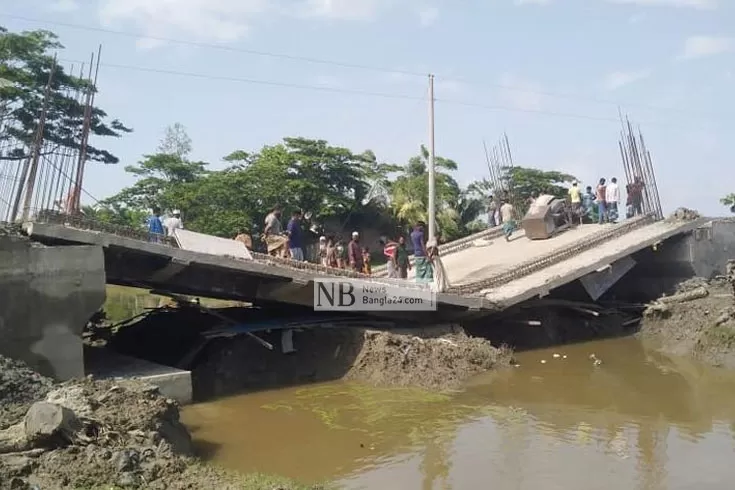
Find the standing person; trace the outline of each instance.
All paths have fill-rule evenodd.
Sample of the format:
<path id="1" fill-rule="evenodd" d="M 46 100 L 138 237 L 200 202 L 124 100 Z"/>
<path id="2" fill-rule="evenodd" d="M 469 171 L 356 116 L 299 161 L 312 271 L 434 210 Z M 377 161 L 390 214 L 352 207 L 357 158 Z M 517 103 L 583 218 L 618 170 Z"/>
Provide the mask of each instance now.
<path id="1" fill-rule="evenodd" d="M 398 270 L 398 277 L 402 279 L 407 279 L 408 275 L 408 271 L 411 270 L 411 265 L 408 251 L 406 248 L 405 236 L 400 236 L 399 239 L 398 246 L 396 250 L 396 262 Z"/>
<path id="2" fill-rule="evenodd" d="M 387 278 L 397 278 L 398 276 L 397 255 L 398 243 L 388 238 L 380 242 L 383 246 L 383 253 L 387 260 L 386 266 L 387 270 Z"/>
<path id="3" fill-rule="evenodd" d="M 156 243 L 160 243 L 162 238 L 164 237 L 164 228 L 160 216 L 161 212 L 159 207 L 153 207 L 151 216 L 147 220 L 148 231 L 150 235 L 149 238 L 150 241 Z"/>
<path id="4" fill-rule="evenodd" d="M 626 219 L 631 219 L 634 215 L 634 208 L 632 202 L 632 198 L 631 194 L 633 186 L 632 184 L 626 184 Z"/>
<path id="5" fill-rule="evenodd" d="M 629 194 L 634 215 L 638 216 L 643 214 L 642 204 L 643 202 L 643 197 L 644 183 L 641 177 L 636 176 L 632 185 Z"/>
<path id="6" fill-rule="evenodd" d="M 516 223 L 513 216 L 514 212 L 514 207 L 508 201 L 503 201 L 503 204 L 501 206 L 500 211 L 503 223 L 503 230 L 506 241 L 510 241 L 510 237 L 516 228 Z"/>
<path id="7" fill-rule="evenodd" d="M 319 261 L 322 266 L 328 267 L 327 254 L 327 240 L 326 236 L 320 236 L 319 241 Z"/>
<path id="8" fill-rule="evenodd" d="M 277 204 L 265 218 L 264 239 L 266 243 L 268 254 L 277 256 L 286 257 L 287 253 L 288 238 L 283 236 L 283 230 L 280 218 L 282 213 L 281 208 Z"/>
<path id="9" fill-rule="evenodd" d="M 617 183 L 617 179 L 613 177 L 610 183 L 606 188 L 605 198 L 608 215 L 608 219 L 611 223 L 615 223 L 618 219 L 618 206 L 620 198 L 620 194 L 619 187 Z"/>
<path id="10" fill-rule="evenodd" d="M 574 181 L 568 192 L 570 200 L 573 213 L 575 217 L 579 217 L 581 225 L 582 215 L 580 209 L 582 205 L 581 192 L 576 181 Z"/>
<path id="11" fill-rule="evenodd" d="M 359 234 L 356 230 L 352 234 L 352 239 L 348 245 L 348 257 L 350 266 L 353 271 L 362 273 L 363 269 L 363 261 L 362 250 L 360 246 L 359 238 Z"/>
<path id="12" fill-rule="evenodd" d="M 592 220 L 592 215 L 594 207 L 595 199 L 595 195 L 592 191 L 592 186 L 587 186 L 582 196 L 582 202 L 584 210 L 584 214 L 588 219 Z"/>
<path id="13" fill-rule="evenodd" d="M 344 241 L 341 237 L 338 237 L 335 250 L 336 254 L 337 266 L 340 269 L 345 269 L 347 261 L 347 250 Z"/>
<path id="14" fill-rule="evenodd" d="M 326 263 L 327 267 L 338 268 L 339 266 L 337 251 L 337 248 L 335 242 L 335 237 L 331 236 L 327 238 L 326 253 Z"/>
<path id="15" fill-rule="evenodd" d="M 163 224 L 169 237 L 174 237 L 176 229 L 184 229 L 183 222 L 181 218 L 181 214 L 179 210 L 175 209 L 172 213 L 172 217 L 169 217 L 164 220 Z"/>
<path id="16" fill-rule="evenodd" d="M 369 247 L 365 246 L 362 251 L 363 268 L 362 272 L 366 275 L 371 275 L 371 256 L 370 252 Z"/>
<path id="17" fill-rule="evenodd" d="M 302 214 L 300 210 L 297 210 L 292 213 L 292 216 L 287 226 L 288 242 L 288 246 L 292 259 L 296 261 L 304 261 L 303 242 L 303 231 L 301 227 L 301 220 Z"/>
<path id="18" fill-rule="evenodd" d="M 441 260 L 436 240 L 427 241 L 427 250 L 428 258 L 431 263 L 434 274 L 433 284 L 436 292 L 444 292 L 449 286 L 445 268 Z"/>
<path id="19" fill-rule="evenodd" d="M 420 283 L 429 282 L 433 281 L 433 272 L 426 249 L 426 244 L 424 232 L 425 224 L 423 221 L 419 221 L 414 228 L 414 229 L 410 236 L 414 251 L 414 260 L 416 268 L 416 281 Z"/>
<path id="20" fill-rule="evenodd" d="M 496 214 L 497 210 L 497 204 L 493 196 L 490 194 L 487 208 L 488 216 L 488 223 L 490 228 L 497 226 Z"/>
<path id="21" fill-rule="evenodd" d="M 603 178 L 601 178 L 597 186 L 596 191 L 596 199 L 598 207 L 598 220 L 599 224 L 603 224 L 607 221 L 606 190 L 606 180 Z"/>

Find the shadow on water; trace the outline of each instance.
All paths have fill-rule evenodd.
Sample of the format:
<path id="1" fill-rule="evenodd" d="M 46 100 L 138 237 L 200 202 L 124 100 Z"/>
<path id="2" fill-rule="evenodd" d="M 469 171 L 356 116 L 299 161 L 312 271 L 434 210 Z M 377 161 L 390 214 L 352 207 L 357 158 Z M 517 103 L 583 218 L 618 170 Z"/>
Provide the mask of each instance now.
<path id="1" fill-rule="evenodd" d="M 210 457 L 221 464 L 246 471 L 256 470 L 283 474 L 306 482 L 336 480 L 350 488 L 485 488 L 491 480 L 497 488 L 561 488 L 572 490 L 593 488 L 689 488 L 689 484 L 699 484 L 698 488 L 729 488 L 716 486 L 735 477 L 735 469 L 727 458 L 731 458 L 733 437 L 730 425 L 735 418 L 735 375 L 650 351 L 636 340 L 628 338 L 519 353 L 520 367 L 476 377 L 463 391 L 449 396 L 410 390 L 383 390 L 339 382 L 253 393 L 186 408 L 183 420 L 190 426 L 197 441 L 220 446 Z M 595 367 L 589 357 L 593 352 L 603 363 Z"/>

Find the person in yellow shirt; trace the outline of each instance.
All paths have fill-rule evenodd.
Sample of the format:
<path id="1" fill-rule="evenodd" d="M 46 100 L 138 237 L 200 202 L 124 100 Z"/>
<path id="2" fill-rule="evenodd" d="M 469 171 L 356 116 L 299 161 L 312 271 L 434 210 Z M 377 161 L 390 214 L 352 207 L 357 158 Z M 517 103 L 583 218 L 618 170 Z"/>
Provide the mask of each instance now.
<path id="1" fill-rule="evenodd" d="M 575 216 L 580 218 L 580 224 L 581 222 L 581 215 L 580 211 L 581 207 L 581 192 L 577 182 L 573 182 L 572 187 L 568 190 L 569 197 L 571 202 L 572 210 Z"/>

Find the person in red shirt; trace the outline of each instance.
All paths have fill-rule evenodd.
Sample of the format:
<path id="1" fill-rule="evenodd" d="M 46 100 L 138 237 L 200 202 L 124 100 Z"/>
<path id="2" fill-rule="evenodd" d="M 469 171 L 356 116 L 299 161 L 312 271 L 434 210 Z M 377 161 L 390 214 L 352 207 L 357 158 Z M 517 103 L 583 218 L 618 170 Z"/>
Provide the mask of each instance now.
<path id="1" fill-rule="evenodd" d="M 387 260 L 387 270 L 389 278 L 397 278 L 398 276 L 397 255 L 398 243 L 397 243 L 390 239 L 380 240 L 383 247 L 383 253 Z"/>

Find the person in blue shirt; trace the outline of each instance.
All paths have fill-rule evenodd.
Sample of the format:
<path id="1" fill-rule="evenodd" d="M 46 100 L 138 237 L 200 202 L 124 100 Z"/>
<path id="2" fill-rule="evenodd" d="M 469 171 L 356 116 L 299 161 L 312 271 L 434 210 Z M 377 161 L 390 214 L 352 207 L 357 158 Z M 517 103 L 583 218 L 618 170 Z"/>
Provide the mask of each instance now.
<path id="1" fill-rule="evenodd" d="M 301 227 L 301 220 L 302 214 L 300 210 L 294 211 L 290 220 L 287 225 L 287 231 L 289 238 L 289 245 L 288 245 L 292 259 L 298 261 L 304 261 L 303 242 L 303 231 Z"/>
<path id="2" fill-rule="evenodd" d="M 164 235 L 164 228 L 162 222 L 160 218 L 161 211 L 157 206 L 152 209 L 153 214 L 148 219 L 148 231 L 150 235 L 149 238 L 150 241 L 156 243 L 160 243 Z"/>
<path id="3" fill-rule="evenodd" d="M 425 234 L 424 236 L 425 222 L 419 221 L 414 228 L 414 229 L 410 236 L 414 251 L 414 261 L 416 272 L 416 281 L 420 283 L 431 282 L 433 281 L 433 271 L 431 263 L 427 255 Z"/>

